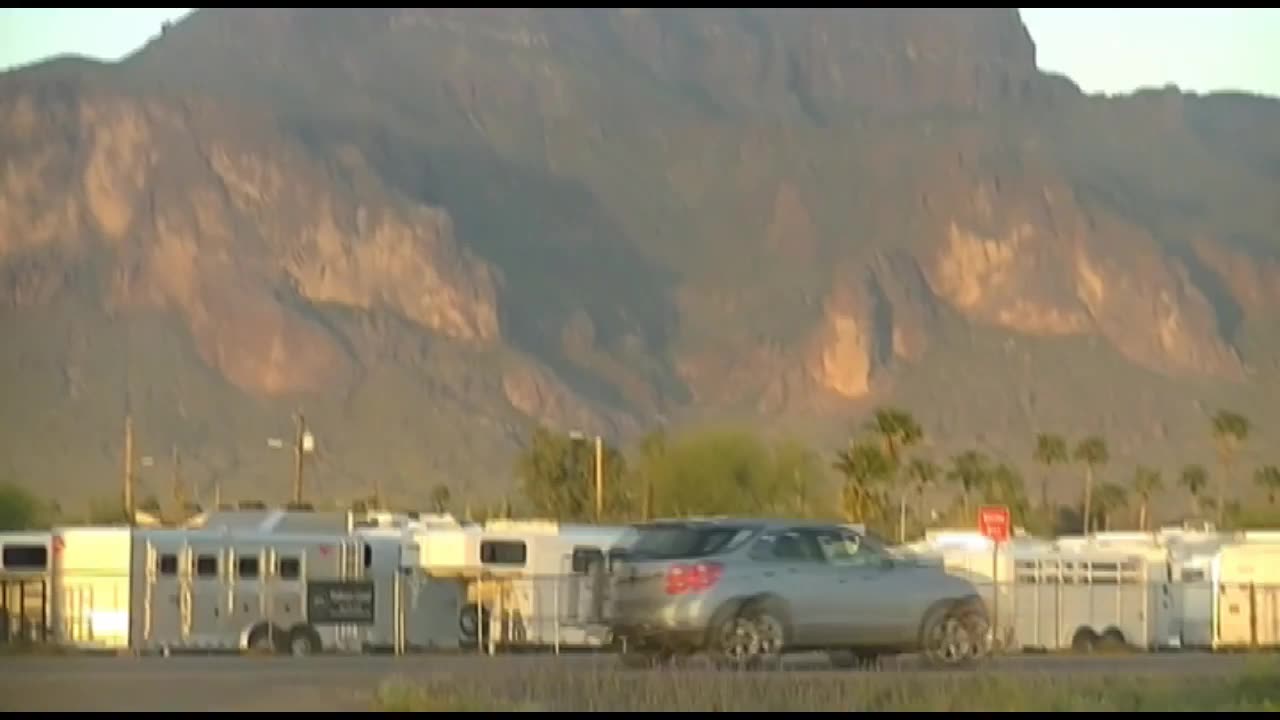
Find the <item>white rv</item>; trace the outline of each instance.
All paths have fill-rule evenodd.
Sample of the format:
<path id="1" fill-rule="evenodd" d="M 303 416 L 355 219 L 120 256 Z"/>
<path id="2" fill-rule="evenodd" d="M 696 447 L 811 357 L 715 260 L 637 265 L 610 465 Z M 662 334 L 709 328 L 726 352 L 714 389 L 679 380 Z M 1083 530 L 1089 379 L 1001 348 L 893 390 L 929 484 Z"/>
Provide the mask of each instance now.
<path id="1" fill-rule="evenodd" d="M 13 532 L 0 534 L 0 645 L 18 642 L 38 643 L 47 640 L 50 618 L 50 594 L 52 578 L 53 536 L 50 531 L 38 532 Z"/>
<path id="2" fill-rule="evenodd" d="M 440 528 L 416 535 L 419 565 L 429 577 L 457 577 L 468 583 L 467 603 L 459 617 L 459 630 L 465 644 L 495 650 L 498 645 L 547 648 L 600 647 L 609 641 L 604 614 L 608 557 L 612 551 L 626 544 L 635 531 L 629 526 L 574 525 L 534 520 L 496 520 L 480 525 L 464 525 L 452 530 Z"/>

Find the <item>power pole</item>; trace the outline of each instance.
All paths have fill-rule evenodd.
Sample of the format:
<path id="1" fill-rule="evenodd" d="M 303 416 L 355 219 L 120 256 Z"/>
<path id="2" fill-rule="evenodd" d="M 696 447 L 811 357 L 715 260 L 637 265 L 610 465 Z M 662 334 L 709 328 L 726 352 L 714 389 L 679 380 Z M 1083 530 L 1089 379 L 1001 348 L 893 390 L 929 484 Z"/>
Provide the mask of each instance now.
<path id="1" fill-rule="evenodd" d="M 301 412 L 298 412 L 295 417 L 296 426 L 295 457 L 293 484 L 293 502 L 300 505 L 303 501 L 303 463 L 304 451 L 305 419 Z"/>
<path id="2" fill-rule="evenodd" d="M 178 515 L 181 517 L 185 516 L 187 505 L 187 497 L 185 489 L 181 479 L 180 459 L 178 447 L 175 444 L 172 448 L 171 463 L 173 500 L 176 506 Z"/>
<path id="3" fill-rule="evenodd" d="M 133 525 L 135 520 L 134 478 L 133 465 L 133 435 L 131 414 L 127 414 L 125 420 L 123 495 L 123 501 L 126 520 L 129 525 Z"/>
<path id="4" fill-rule="evenodd" d="M 603 516 L 604 494 L 603 465 L 603 448 L 602 437 L 596 434 L 595 441 L 595 519 L 598 524 Z"/>

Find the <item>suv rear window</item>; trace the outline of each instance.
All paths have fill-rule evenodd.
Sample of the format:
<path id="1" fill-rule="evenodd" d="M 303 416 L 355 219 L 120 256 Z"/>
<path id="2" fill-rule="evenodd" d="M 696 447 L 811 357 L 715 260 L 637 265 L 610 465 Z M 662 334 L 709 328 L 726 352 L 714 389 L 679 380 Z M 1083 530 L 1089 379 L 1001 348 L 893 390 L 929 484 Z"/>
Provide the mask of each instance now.
<path id="1" fill-rule="evenodd" d="M 640 526 L 637 541 L 626 552 L 626 556 L 641 559 L 687 559 L 703 557 L 730 550 L 738 546 L 755 532 L 755 528 L 738 526 L 665 525 Z"/>

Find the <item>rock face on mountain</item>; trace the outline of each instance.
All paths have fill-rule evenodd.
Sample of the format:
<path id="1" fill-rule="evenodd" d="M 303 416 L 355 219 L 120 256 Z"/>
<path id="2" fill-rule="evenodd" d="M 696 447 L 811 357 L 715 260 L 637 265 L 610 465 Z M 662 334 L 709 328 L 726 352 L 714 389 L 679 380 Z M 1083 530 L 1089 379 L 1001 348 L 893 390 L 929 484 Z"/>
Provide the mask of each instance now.
<path id="1" fill-rule="evenodd" d="M 250 494 L 281 471 L 262 444 L 301 406 L 326 434 L 314 474 L 320 491 L 340 495 L 374 483 L 411 497 L 440 482 L 478 495 L 506 488 L 512 451 L 531 420 L 600 433 L 624 442 L 659 424 L 710 418 L 828 428 L 814 443 L 833 442 L 870 403 L 909 399 L 942 448 L 981 437 L 1021 459 L 1033 429 L 1113 433 L 1118 458 L 1206 443 L 1204 407 L 1228 403 L 1267 425 L 1280 376 L 1280 337 L 1267 318 L 1280 301 L 1280 103 L 1262 98 L 1188 96 L 1168 89 L 1103 100 L 1037 70 L 1033 43 L 1013 10 L 267 10 L 201 9 L 117 66 L 62 60 L 0 75 L 0 324 L 5 388 L 0 466 L 60 494 L 110 494 L 112 488 L 82 479 L 118 467 L 118 418 L 132 411 L 156 450 L 182 445 L 196 482 Z M 43 435 L 89 437 L 94 449 L 72 459 Z M 44 429 L 28 421 L 36 405 L 60 418 Z M 966 378 L 966 371 L 1004 378 L 1000 388 Z M 961 420 L 940 407 L 971 407 Z"/>

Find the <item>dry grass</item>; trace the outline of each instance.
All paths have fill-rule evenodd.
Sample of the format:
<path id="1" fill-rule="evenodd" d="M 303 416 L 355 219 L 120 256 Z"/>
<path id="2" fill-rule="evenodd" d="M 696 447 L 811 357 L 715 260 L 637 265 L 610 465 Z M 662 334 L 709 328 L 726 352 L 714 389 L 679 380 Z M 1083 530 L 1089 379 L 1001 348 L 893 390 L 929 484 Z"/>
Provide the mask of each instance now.
<path id="1" fill-rule="evenodd" d="M 968 674 L 809 672 L 752 673 L 654 671 L 650 672 L 603 669 L 533 669 L 504 675 L 498 683 L 491 674 L 461 673 L 434 677 L 424 683 L 410 684 L 400 678 L 384 684 L 377 697 L 377 709 L 384 711 L 709 711 L 1107 711 L 1134 712 L 1169 711 L 1280 711 L 1280 663 L 1269 660 L 1251 665 L 1248 671 L 1236 676 L 1207 677 L 1163 674 L 1080 675 L 1040 673 L 1003 674 L 978 672 Z"/>

